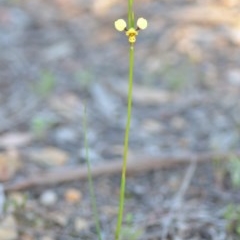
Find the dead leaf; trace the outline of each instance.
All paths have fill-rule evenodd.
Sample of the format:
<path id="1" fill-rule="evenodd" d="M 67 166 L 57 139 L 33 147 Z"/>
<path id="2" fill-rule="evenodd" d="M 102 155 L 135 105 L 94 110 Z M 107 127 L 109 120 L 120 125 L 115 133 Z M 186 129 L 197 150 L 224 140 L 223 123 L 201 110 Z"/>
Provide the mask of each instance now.
<path id="1" fill-rule="evenodd" d="M 15 150 L 10 150 L 0 154 L 0 181 L 6 181 L 12 178 L 15 174 L 20 168 L 21 167 L 19 153 Z"/>
<path id="2" fill-rule="evenodd" d="M 69 158 L 69 155 L 64 151 L 60 149 L 52 147 L 47 147 L 47 148 L 35 150 L 29 151 L 31 152 L 26 153 L 26 155 L 29 160 L 37 163 L 44 166 L 61 166 L 65 164 Z"/>
<path id="3" fill-rule="evenodd" d="M 15 148 L 25 146 L 29 144 L 32 140 L 33 136 L 29 133 L 25 132 L 9 132 L 11 133 L 7 133 L 0 136 L 0 147 L 7 148 Z"/>

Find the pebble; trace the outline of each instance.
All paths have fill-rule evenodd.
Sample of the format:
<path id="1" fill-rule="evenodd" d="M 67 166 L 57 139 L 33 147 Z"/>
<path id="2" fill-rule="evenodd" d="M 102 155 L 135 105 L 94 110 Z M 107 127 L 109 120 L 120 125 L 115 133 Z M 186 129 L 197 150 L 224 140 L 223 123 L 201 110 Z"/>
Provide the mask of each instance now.
<path id="1" fill-rule="evenodd" d="M 63 144 L 70 143 L 74 143 L 78 138 L 77 133 L 74 129 L 68 128 L 61 128 L 57 129 L 57 130 L 55 134 L 56 141 L 57 141 Z"/>
<path id="2" fill-rule="evenodd" d="M 175 117 L 171 120 L 171 124 L 174 129 L 179 130 L 183 130 L 186 125 L 186 123 L 184 119 L 181 117 L 177 116 Z"/>
<path id="3" fill-rule="evenodd" d="M 45 49 L 42 52 L 42 56 L 45 61 L 55 61 L 63 59 L 72 55 L 73 53 L 73 47 L 70 42 L 66 41 L 66 42 L 65 41 L 61 42 L 55 43 L 49 46 Z"/>
<path id="4" fill-rule="evenodd" d="M 240 45 L 240 29 L 238 25 L 237 27 L 229 29 L 227 32 L 227 37 L 229 37 L 230 41 L 234 44 L 238 46 Z"/>
<path id="5" fill-rule="evenodd" d="M 162 131 L 164 127 L 162 126 L 160 122 L 152 119 L 149 119 L 145 120 L 142 124 L 143 129 L 148 132 L 151 133 L 158 133 Z"/>
<path id="6" fill-rule="evenodd" d="M 159 155 L 161 151 L 158 145 L 149 143 L 147 143 L 143 148 L 144 152 L 150 156 L 159 156 Z"/>
<path id="7" fill-rule="evenodd" d="M 49 236 L 44 236 L 39 239 L 41 240 L 53 240 L 55 239 Z"/>
<path id="8" fill-rule="evenodd" d="M 229 131 L 227 132 L 219 132 L 213 133 L 211 137 L 210 138 L 210 145 L 211 149 L 214 149 L 223 151 L 227 151 L 230 149 L 234 149 L 239 141 L 239 134 L 234 131 Z"/>
<path id="9" fill-rule="evenodd" d="M 52 221 L 53 222 L 57 224 L 62 227 L 66 227 L 68 223 L 69 217 L 67 213 L 65 213 L 57 211 L 58 212 L 54 212 L 49 215 L 49 217 Z"/>
<path id="10" fill-rule="evenodd" d="M 168 181 L 167 187 L 168 186 L 170 190 L 175 191 L 177 191 L 179 188 L 181 183 L 181 179 L 180 181 L 179 176 L 171 176 L 169 180 Z"/>
<path id="11" fill-rule="evenodd" d="M 68 203 L 72 203 L 72 204 L 80 202 L 82 198 L 82 194 L 79 190 L 72 188 L 70 189 L 68 189 L 65 193 L 65 199 Z"/>
<path id="12" fill-rule="evenodd" d="M 100 162 L 98 161 L 102 159 L 101 158 L 98 153 L 94 150 L 92 149 L 88 149 L 88 153 L 89 159 L 91 163 L 96 162 Z M 80 157 L 82 161 L 83 158 L 85 163 L 86 159 L 86 150 L 87 149 L 83 148 L 79 151 L 79 157 Z"/>
<path id="13" fill-rule="evenodd" d="M 228 118 L 228 116 L 224 115 L 217 115 L 215 118 L 215 124 L 214 124 L 216 127 L 216 129 L 223 130 L 225 130 L 229 128 L 230 126 L 229 127 L 230 122 Z"/>
<path id="14" fill-rule="evenodd" d="M 42 205 L 47 207 L 52 206 L 56 203 L 58 198 L 56 193 L 55 192 L 51 190 L 46 190 L 48 191 L 43 192 L 41 196 L 40 197 L 40 201 Z"/>
<path id="15" fill-rule="evenodd" d="M 144 186 L 140 185 L 136 185 L 135 187 L 134 185 L 133 192 L 134 194 L 139 197 L 144 196 L 144 195 L 146 192 L 146 190 Z"/>
<path id="16" fill-rule="evenodd" d="M 118 207 L 114 206 L 110 206 L 110 205 L 108 206 L 102 206 L 100 210 L 101 210 L 101 215 L 106 215 L 108 217 L 113 217 L 117 216 L 118 212 Z"/>
<path id="17" fill-rule="evenodd" d="M 240 86 L 240 71 L 237 69 L 232 69 L 228 71 L 227 75 L 227 79 L 229 83 L 236 86 Z"/>
<path id="18" fill-rule="evenodd" d="M 79 217 L 77 217 L 74 222 L 74 227 L 76 232 L 80 232 L 87 229 L 89 226 L 88 222 L 84 219 Z"/>

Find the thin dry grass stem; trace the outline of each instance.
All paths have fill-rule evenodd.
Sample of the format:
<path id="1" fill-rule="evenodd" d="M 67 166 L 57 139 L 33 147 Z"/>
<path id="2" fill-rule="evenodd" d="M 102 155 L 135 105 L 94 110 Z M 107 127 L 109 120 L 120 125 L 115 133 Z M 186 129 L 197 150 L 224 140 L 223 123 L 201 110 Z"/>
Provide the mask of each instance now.
<path id="1" fill-rule="evenodd" d="M 161 239 L 165 240 L 166 239 L 169 232 L 169 229 L 171 225 L 174 218 L 178 217 L 180 209 L 182 205 L 184 196 L 190 184 L 194 174 L 197 166 L 197 162 L 196 159 L 192 159 L 192 160 L 186 172 L 186 174 L 179 190 L 176 194 L 172 202 L 172 205 L 168 215 L 165 220 L 164 223 L 163 229 L 161 233 Z"/>

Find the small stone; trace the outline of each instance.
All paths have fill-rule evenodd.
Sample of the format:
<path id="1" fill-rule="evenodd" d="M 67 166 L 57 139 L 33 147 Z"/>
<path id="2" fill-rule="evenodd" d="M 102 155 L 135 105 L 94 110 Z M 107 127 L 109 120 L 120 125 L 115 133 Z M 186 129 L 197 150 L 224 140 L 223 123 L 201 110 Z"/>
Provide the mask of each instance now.
<path id="1" fill-rule="evenodd" d="M 181 117 L 175 116 L 177 117 L 175 117 L 171 120 L 171 124 L 174 129 L 179 130 L 183 130 L 186 124 L 185 120 Z"/>
<path id="2" fill-rule="evenodd" d="M 58 130 L 57 128 L 55 135 L 56 141 L 57 141 L 64 144 L 67 143 L 73 143 L 77 140 L 78 136 L 76 132 L 76 131 L 72 130 L 74 129 L 68 128 L 59 128 Z"/>
<path id="3" fill-rule="evenodd" d="M 145 145 L 143 149 L 145 153 L 149 155 L 150 156 L 158 156 L 160 154 L 160 150 L 158 145 L 148 143 L 148 144 Z"/>
<path id="4" fill-rule="evenodd" d="M 97 152 L 95 150 L 89 149 L 88 152 L 89 160 L 92 162 L 98 162 L 101 158 Z M 79 157 L 82 159 L 86 160 L 86 150 L 87 149 L 83 148 L 79 151 Z"/>
<path id="5" fill-rule="evenodd" d="M 216 129 L 227 130 L 230 126 L 228 125 L 230 125 L 229 121 L 228 116 L 222 115 L 217 115 L 215 118 L 215 124 L 214 124 Z"/>
<path id="6" fill-rule="evenodd" d="M 133 192 L 134 194 L 139 197 L 141 196 L 145 196 L 144 195 L 146 192 L 145 186 L 144 188 L 142 185 L 136 185 L 135 187 L 134 185 Z"/>
<path id="7" fill-rule="evenodd" d="M 229 70 L 227 74 L 227 78 L 229 83 L 231 83 L 231 84 L 236 86 L 240 86 L 240 71 L 237 69 L 231 69 L 233 70 Z"/>
<path id="8" fill-rule="evenodd" d="M 73 52 L 73 48 L 70 42 L 59 42 L 47 47 L 46 49 L 42 51 L 43 55 L 42 55 L 45 60 L 48 61 L 54 61 L 66 58 L 66 57 L 71 56 Z"/>
<path id="9" fill-rule="evenodd" d="M 49 236 L 44 236 L 39 239 L 41 240 L 53 240 L 55 239 Z"/>
<path id="10" fill-rule="evenodd" d="M 181 182 L 178 176 L 173 176 L 169 179 L 168 183 L 169 189 L 173 191 L 177 191 L 175 190 L 179 189 L 180 184 Z"/>
<path id="11" fill-rule="evenodd" d="M 50 214 L 49 218 L 55 223 L 62 227 L 65 227 L 68 223 L 68 218 L 69 218 L 68 214 L 60 212 L 54 212 Z"/>
<path id="12" fill-rule="evenodd" d="M 15 219 L 14 216 L 10 215 L 9 215 L 0 222 L 0 239 L 3 240 L 16 240 L 18 239 L 17 224 Z"/>
<path id="13" fill-rule="evenodd" d="M 82 198 L 82 194 L 79 190 L 71 188 L 72 189 L 68 189 L 65 193 L 65 199 L 68 203 L 72 203 L 72 204 L 80 202 Z"/>
<path id="14" fill-rule="evenodd" d="M 240 45 L 240 27 L 238 26 L 230 29 L 229 28 L 228 34 L 227 32 L 229 38 L 232 43 L 238 46 Z"/>
<path id="15" fill-rule="evenodd" d="M 117 216 L 118 212 L 118 208 L 115 206 L 102 206 L 101 209 L 101 214 L 105 215 L 109 217 Z"/>
<path id="16" fill-rule="evenodd" d="M 52 206 L 56 203 L 58 198 L 57 199 L 57 195 L 54 191 L 48 190 L 49 191 L 45 191 L 40 197 L 40 201 L 42 205 L 47 207 Z"/>
<path id="17" fill-rule="evenodd" d="M 74 226 L 76 232 L 80 232 L 87 229 L 89 226 L 88 222 L 82 218 L 79 217 L 75 219 Z"/>
<path id="18" fill-rule="evenodd" d="M 236 146 L 239 141 L 239 134 L 234 131 L 227 131 L 229 132 L 223 131 L 225 132 L 219 132 L 213 133 L 211 137 L 210 138 L 210 145 L 211 149 L 224 151 L 228 151 L 232 149 L 236 148 Z"/>
<path id="19" fill-rule="evenodd" d="M 152 119 L 148 119 L 144 121 L 142 125 L 143 125 L 143 129 L 148 132 L 150 133 L 154 133 L 161 132 L 163 129 L 163 127 L 160 122 L 157 121 Z"/>

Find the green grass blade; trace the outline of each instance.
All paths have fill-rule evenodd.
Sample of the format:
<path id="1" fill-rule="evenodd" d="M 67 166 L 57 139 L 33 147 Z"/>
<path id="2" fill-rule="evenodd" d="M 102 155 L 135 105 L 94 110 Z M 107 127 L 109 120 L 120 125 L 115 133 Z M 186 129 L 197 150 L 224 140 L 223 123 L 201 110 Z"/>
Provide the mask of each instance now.
<path id="1" fill-rule="evenodd" d="M 92 207 L 94 216 L 95 225 L 98 238 L 98 240 L 102 240 L 101 233 L 100 222 L 98 213 L 97 208 L 96 199 L 93 182 L 92 178 L 91 169 L 89 158 L 89 149 L 87 135 L 87 115 L 86 108 L 84 105 L 84 115 L 83 119 L 84 137 L 84 145 L 86 153 L 86 158 L 88 173 L 88 181 L 90 194 Z"/>

